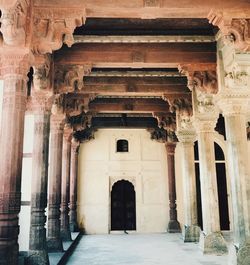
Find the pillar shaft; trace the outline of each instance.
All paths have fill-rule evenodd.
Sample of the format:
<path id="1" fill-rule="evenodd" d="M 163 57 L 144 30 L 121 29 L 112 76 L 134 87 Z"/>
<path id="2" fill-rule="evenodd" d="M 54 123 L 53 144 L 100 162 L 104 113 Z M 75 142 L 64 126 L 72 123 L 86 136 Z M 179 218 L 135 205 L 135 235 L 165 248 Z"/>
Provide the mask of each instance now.
<path id="1" fill-rule="evenodd" d="M 205 131 L 202 130 L 197 132 L 198 136 L 199 150 L 200 172 L 200 177 L 202 200 L 203 225 L 203 230 L 206 235 L 211 233 L 220 231 L 220 222 L 219 213 L 218 196 L 216 174 L 215 162 L 214 147 L 214 133 L 213 128 L 216 123 L 212 121 L 211 130 Z"/>
<path id="2" fill-rule="evenodd" d="M 168 171 L 168 175 L 169 195 L 169 203 L 170 211 L 169 209 L 170 216 L 170 220 L 168 226 L 168 232 L 172 233 L 179 232 L 181 231 L 179 222 L 177 220 L 177 212 L 176 207 L 177 209 L 176 200 L 176 191 L 175 172 L 175 159 L 174 157 L 175 153 L 176 143 L 172 142 L 174 143 L 167 143 L 166 145 L 167 155 Z"/>
<path id="3" fill-rule="evenodd" d="M 184 132 L 178 132 L 178 136 L 181 155 L 181 162 L 183 182 L 184 209 L 184 230 L 183 232 L 184 242 L 199 242 L 200 229 L 198 226 L 197 208 L 196 187 L 195 171 L 194 158 L 194 147 L 195 133 L 191 132 L 186 133 Z"/>
<path id="4" fill-rule="evenodd" d="M 21 183 L 22 161 L 23 146 L 24 124 L 24 118 L 25 114 L 27 90 L 26 83 L 26 77 L 28 66 L 28 62 L 25 58 L 25 53 L 17 54 L 17 51 L 12 51 L 12 54 L 8 54 L 6 50 L 5 61 L 3 57 L 2 66 L 2 74 L 4 81 L 1 130 L 0 147 L 1 152 L 0 153 L 0 265 L 12 265 L 17 264 L 19 246 L 18 245 L 18 236 L 19 232 L 18 215 L 20 211 L 21 197 Z"/>
<path id="5" fill-rule="evenodd" d="M 78 154 L 79 144 L 75 142 L 72 142 L 71 151 L 71 158 L 70 177 L 70 228 L 72 232 L 74 232 L 78 231 L 77 216 L 77 183 L 78 163 Z"/>
<path id="6" fill-rule="evenodd" d="M 71 149 L 70 134 L 66 132 L 64 134 L 63 140 L 63 144 L 62 165 L 62 186 L 61 207 L 61 236 L 63 240 L 68 241 L 66 240 L 71 240 L 71 233 L 69 223 L 69 202 L 70 182 L 70 161 Z"/>
<path id="7" fill-rule="evenodd" d="M 62 152 L 63 130 L 63 115 L 51 115 L 51 121 L 50 125 L 51 129 L 50 148 L 49 180 L 49 194 L 48 217 L 48 231 L 47 240 L 48 248 L 49 252 L 57 252 L 63 250 L 62 241 L 60 231 L 60 214 L 61 192 L 61 184 L 62 162 Z"/>
<path id="8" fill-rule="evenodd" d="M 29 264 L 36 265 L 48 265 L 49 263 L 47 250 L 46 235 L 45 222 L 46 224 L 45 208 L 47 207 L 47 193 L 48 171 L 48 159 L 49 137 L 49 131 L 50 111 L 43 111 L 45 112 L 35 113 L 34 116 L 34 137 L 32 157 L 32 174 L 31 217 L 30 235 L 29 250 Z"/>
<path id="9" fill-rule="evenodd" d="M 246 123 L 246 119 L 245 115 L 241 114 L 235 115 L 226 115 L 225 118 L 226 132 L 228 144 L 228 163 L 230 175 L 232 196 L 234 224 L 234 239 L 235 243 L 243 243 L 249 235 L 249 226 L 248 203 L 250 199 L 247 196 L 247 185 L 248 163 L 247 146 Z"/>

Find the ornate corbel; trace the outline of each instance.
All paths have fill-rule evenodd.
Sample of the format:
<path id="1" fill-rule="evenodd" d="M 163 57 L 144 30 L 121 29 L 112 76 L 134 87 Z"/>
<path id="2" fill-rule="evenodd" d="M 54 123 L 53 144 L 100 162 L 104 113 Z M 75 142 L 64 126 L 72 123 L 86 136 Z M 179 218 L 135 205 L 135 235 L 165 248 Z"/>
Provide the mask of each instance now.
<path id="1" fill-rule="evenodd" d="M 206 71 L 205 68 L 201 71 L 197 71 L 195 66 L 189 65 L 179 65 L 179 70 L 181 74 L 186 75 L 188 83 L 187 84 L 188 87 L 191 91 L 196 88 L 197 89 L 203 92 L 207 93 L 216 94 L 218 91 L 218 87 L 216 70 L 214 69 L 213 71 L 214 65 L 211 65 Z"/>
<path id="2" fill-rule="evenodd" d="M 93 114 L 90 112 L 87 113 L 83 112 L 81 114 L 73 116 L 71 116 L 68 114 L 67 113 L 66 119 L 66 123 L 70 125 L 74 132 L 77 131 L 81 131 L 91 127 L 92 118 Z"/>
<path id="3" fill-rule="evenodd" d="M 34 27 L 33 30 L 33 45 L 32 49 L 34 53 L 39 54 L 51 53 L 56 50 L 60 49 L 64 43 L 68 46 L 71 47 L 74 43 L 73 33 L 76 27 L 78 27 L 84 24 L 86 19 L 86 10 L 81 8 L 71 8 L 67 9 L 59 8 L 38 8 L 38 7 L 34 9 L 33 22 Z"/>
<path id="4" fill-rule="evenodd" d="M 67 67 L 63 66 L 57 66 L 55 70 L 55 88 L 58 94 L 59 93 L 69 93 L 78 91 L 82 90 L 83 86 L 83 78 L 91 72 L 92 66 L 90 63 L 89 65 L 79 66 L 71 66 Z"/>
<path id="5" fill-rule="evenodd" d="M 2 34 L 3 41 L 5 45 L 23 47 L 26 45 L 26 40 L 28 29 L 28 22 L 27 24 L 28 19 L 30 4 L 30 0 L 19 0 L 15 2 L 13 6 L 8 6 L 8 8 L 3 8 L 1 9 L 2 15 L 0 22 L 1 22 L 1 26 L 0 30 Z"/>
<path id="6" fill-rule="evenodd" d="M 35 64 L 33 68 L 34 69 L 33 80 L 33 86 L 34 90 L 38 91 L 41 90 L 49 90 L 51 89 L 51 85 L 50 82 L 51 78 L 50 73 L 51 75 L 51 57 L 48 53 L 47 55 L 40 55 L 35 57 Z"/>
<path id="7" fill-rule="evenodd" d="M 154 117 L 157 119 L 158 123 L 158 127 L 161 129 L 162 133 L 163 135 L 163 133 L 162 129 L 166 131 L 167 135 L 167 140 L 170 142 L 177 141 L 177 138 L 175 133 L 176 129 L 176 116 L 171 113 L 168 114 L 164 113 L 153 113 L 153 117 Z"/>
<path id="8" fill-rule="evenodd" d="M 250 19 L 246 19 L 234 18 L 227 16 L 221 12 L 216 12 L 213 10 L 211 10 L 207 17 L 209 21 L 209 23 L 213 24 L 214 26 L 218 26 L 221 31 L 223 35 L 225 44 L 232 43 L 234 44 L 234 46 L 237 50 L 246 51 L 250 51 Z"/>

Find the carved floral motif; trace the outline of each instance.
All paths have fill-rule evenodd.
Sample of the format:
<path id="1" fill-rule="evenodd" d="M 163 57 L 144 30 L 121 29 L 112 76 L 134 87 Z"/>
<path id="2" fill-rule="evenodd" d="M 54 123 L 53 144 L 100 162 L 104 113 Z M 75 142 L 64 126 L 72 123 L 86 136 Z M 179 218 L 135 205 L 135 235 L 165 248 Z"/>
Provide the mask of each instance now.
<path id="1" fill-rule="evenodd" d="M 247 87 L 248 83 L 248 81 L 249 77 L 247 72 L 245 71 L 240 71 L 236 69 L 234 69 L 230 72 L 226 73 L 225 79 L 225 83 L 227 87 L 232 88 L 234 88 L 236 86 L 243 87 Z"/>

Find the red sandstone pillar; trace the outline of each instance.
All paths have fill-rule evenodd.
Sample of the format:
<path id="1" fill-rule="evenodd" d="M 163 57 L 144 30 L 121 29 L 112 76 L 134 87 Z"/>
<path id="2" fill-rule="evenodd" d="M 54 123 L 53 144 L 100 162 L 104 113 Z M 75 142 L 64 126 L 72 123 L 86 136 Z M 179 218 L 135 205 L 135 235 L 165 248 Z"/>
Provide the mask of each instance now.
<path id="1" fill-rule="evenodd" d="M 51 105 L 49 104 L 52 94 L 40 91 L 34 91 L 30 102 L 32 111 L 34 114 L 34 137 L 32 157 L 32 177 L 31 200 L 31 214 L 30 237 L 29 248 L 28 265 L 48 265 L 49 263 L 48 255 L 47 251 L 46 234 L 45 224 L 46 222 L 45 208 L 47 207 L 47 193 L 48 171 L 48 159 L 49 137 L 50 113 Z"/>
<path id="2" fill-rule="evenodd" d="M 169 202 L 170 212 L 169 210 L 170 216 L 170 220 L 168 225 L 168 229 L 167 229 L 169 233 L 177 233 L 181 232 L 180 224 L 177 220 L 177 212 L 176 207 L 177 209 L 176 200 L 176 192 L 175 173 L 175 157 L 174 159 L 176 144 L 175 142 L 169 142 L 167 143 L 166 144 L 167 156 L 168 170 L 168 174 L 169 194 Z"/>
<path id="3" fill-rule="evenodd" d="M 69 223 L 69 203 L 70 181 L 70 166 L 71 144 L 71 138 L 72 130 L 69 128 L 65 128 L 64 131 L 63 143 L 62 164 L 62 183 L 61 210 L 61 238 L 66 241 L 68 241 L 72 240 L 71 235 L 71 233 Z"/>
<path id="4" fill-rule="evenodd" d="M 29 56 L 25 50 L 11 49 L 6 47 L 5 52 L 2 56 L 1 67 L 1 74 L 4 81 L 2 115 L 0 146 L 0 230 L 0 265 L 17 265 L 19 247 L 18 242 L 19 227 L 18 222 L 18 215 L 20 211 L 21 197 L 21 183 L 22 161 L 23 146 L 24 124 L 24 119 L 26 106 L 27 88 L 27 74 L 29 67 Z"/>
<path id="5" fill-rule="evenodd" d="M 61 184 L 62 162 L 62 144 L 63 138 L 64 118 L 64 114 L 54 114 L 51 116 L 50 129 L 51 133 L 50 144 L 50 149 L 49 178 L 49 194 L 48 217 L 48 227 L 47 244 L 49 252 L 58 252 L 63 251 L 63 247 L 62 242 L 60 231 L 60 214 L 61 192 Z"/>
<path id="6" fill-rule="evenodd" d="M 70 178 L 70 228 L 72 232 L 77 232 L 78 230 L 77 217 L 77 185 L 78 165 L 78 159 L 79 143 L 73 140 L 72 139 L 71 152 L 71 159 Z"/>

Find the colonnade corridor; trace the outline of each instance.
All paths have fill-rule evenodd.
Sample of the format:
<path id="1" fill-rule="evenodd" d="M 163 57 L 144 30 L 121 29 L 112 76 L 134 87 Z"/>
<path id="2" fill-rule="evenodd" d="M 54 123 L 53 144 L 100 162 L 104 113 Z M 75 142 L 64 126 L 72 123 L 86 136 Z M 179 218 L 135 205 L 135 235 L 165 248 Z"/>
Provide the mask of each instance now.
<path id="1" fill-rule="evenodd" d="M 227 261 L 227 255 L 220 256 L 212 255 L 203 255 L 201 251 L 198 251 L 198 246 L 194 243 L 184 243 L 179 233 L 175 234 L 163 233 L 161 234 L 123 234 L 101 235 L 87 235 L 82 237 L 79 243 L 66 264 L 71 265 L 123 265 L 127 264 L 134 265 L 180 265 L 184 264 L 191 265 L 225 265 Z"/>

